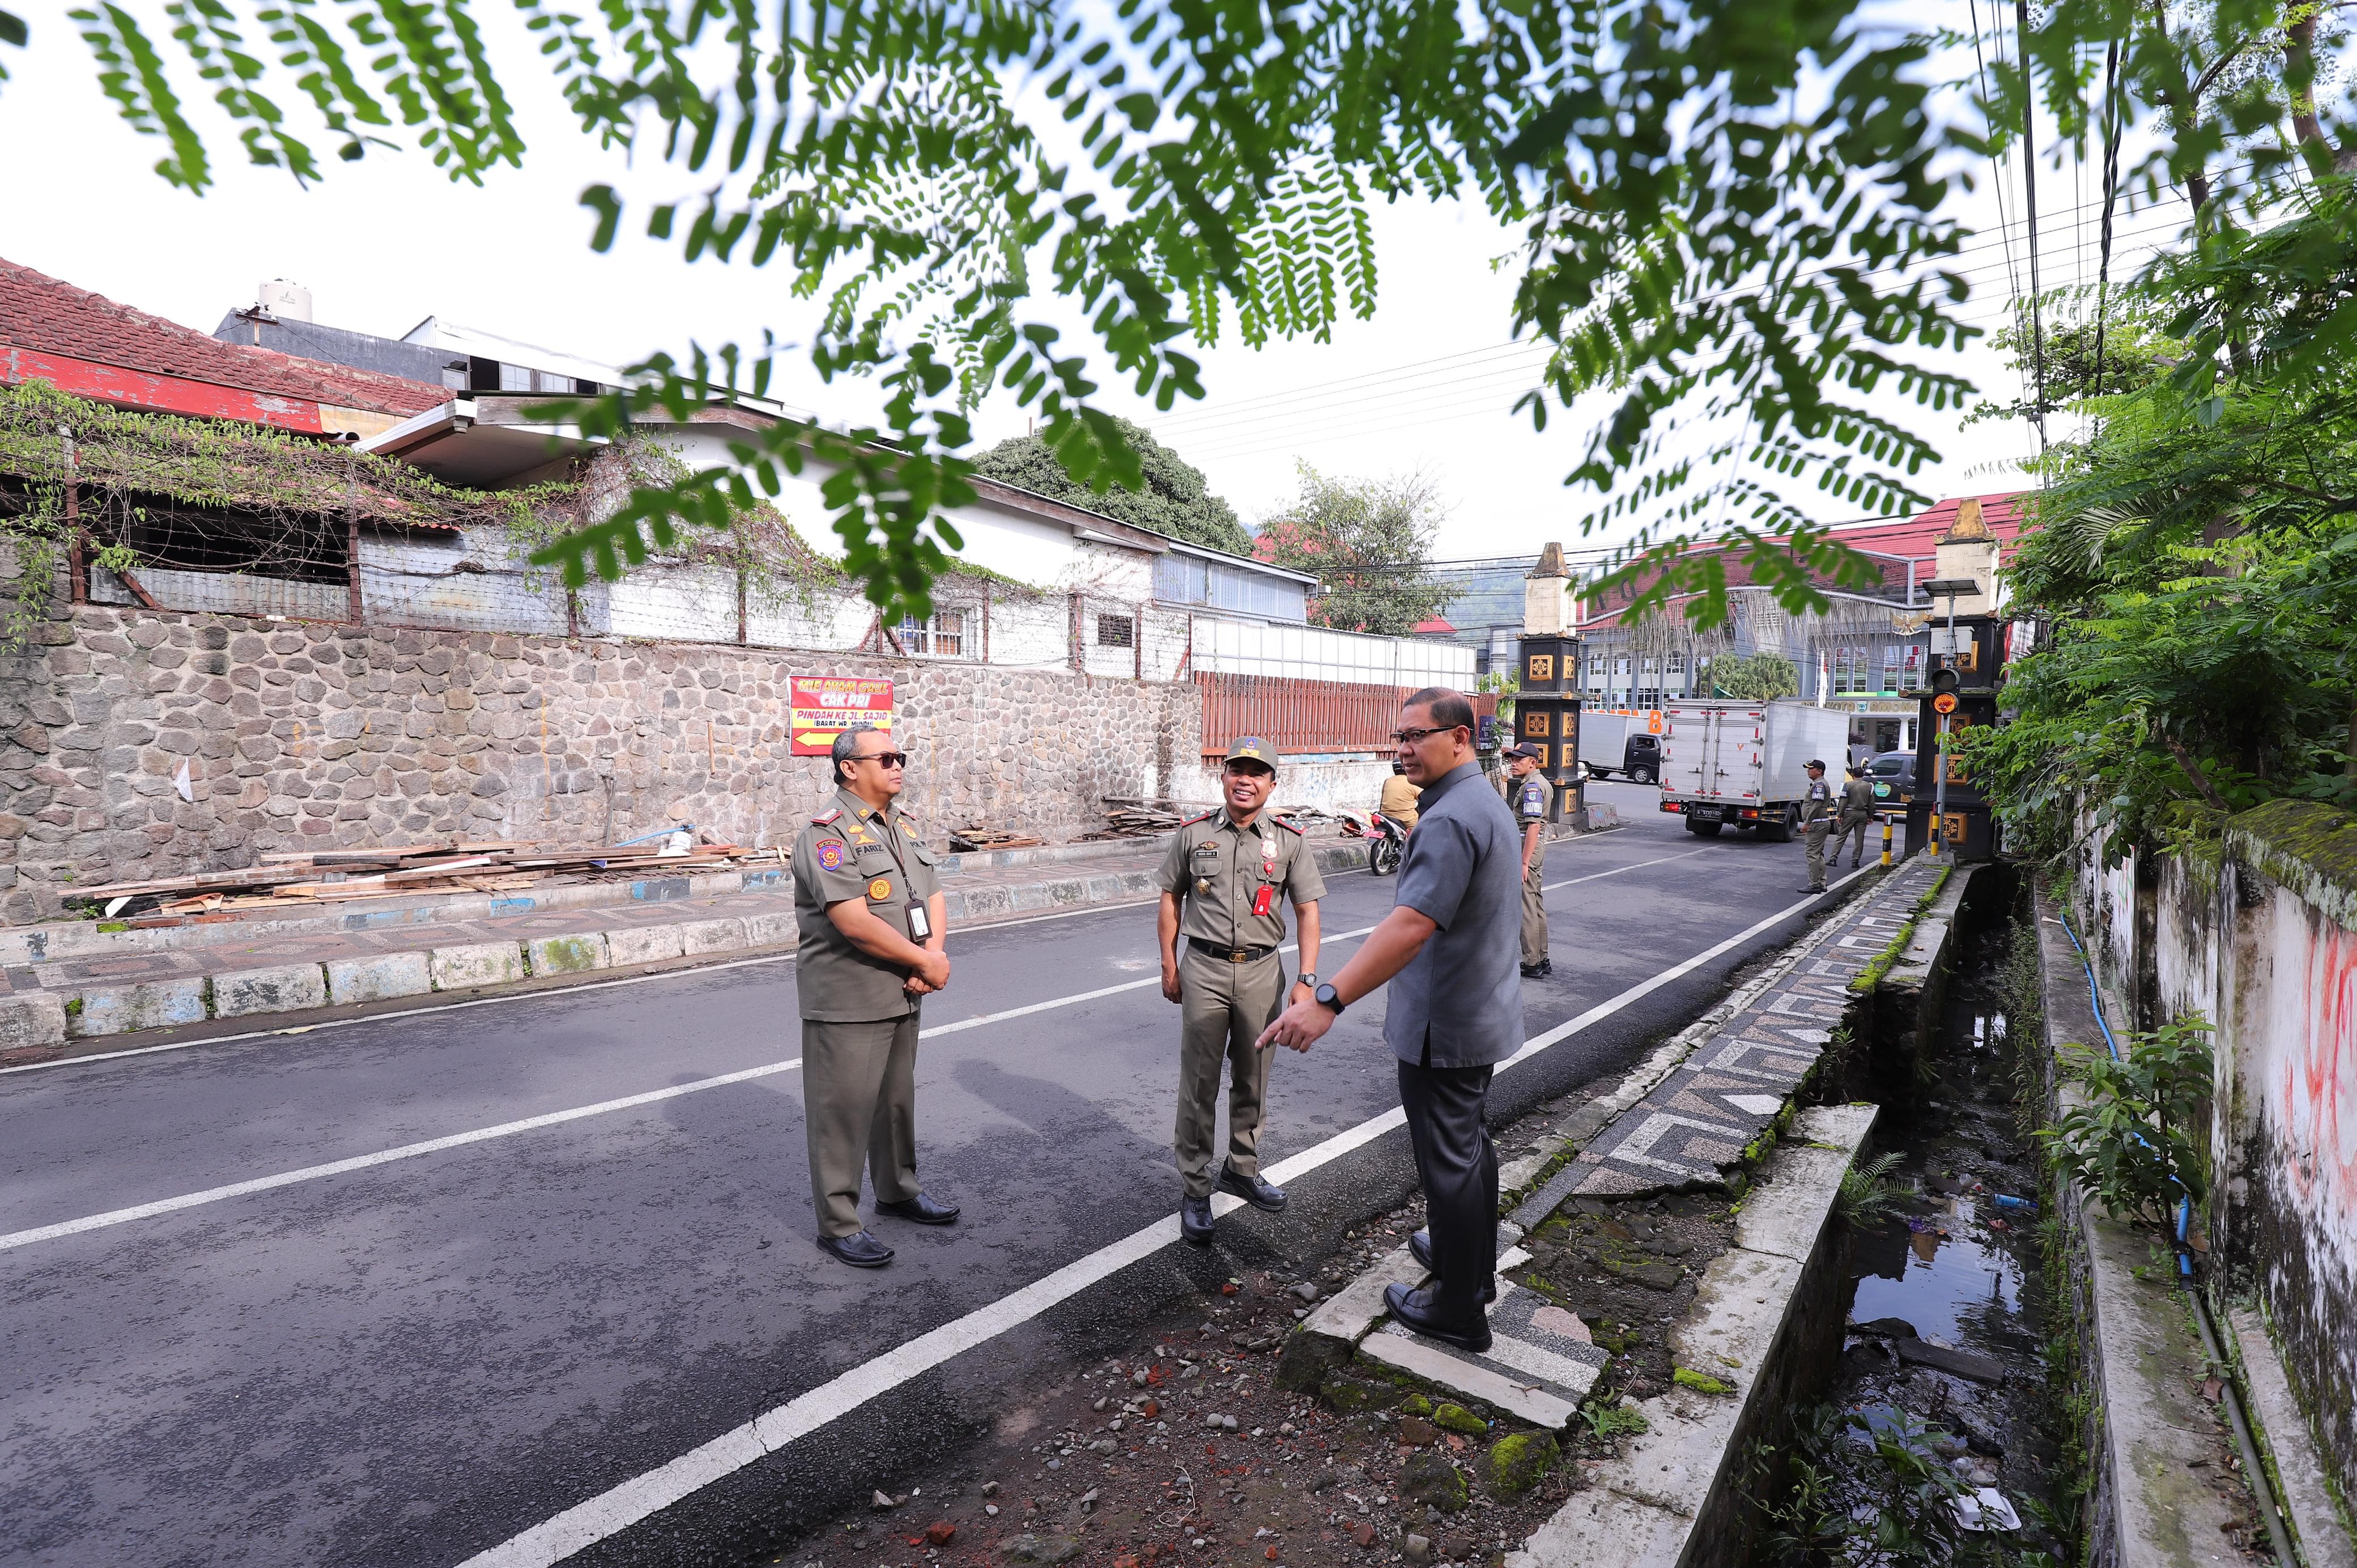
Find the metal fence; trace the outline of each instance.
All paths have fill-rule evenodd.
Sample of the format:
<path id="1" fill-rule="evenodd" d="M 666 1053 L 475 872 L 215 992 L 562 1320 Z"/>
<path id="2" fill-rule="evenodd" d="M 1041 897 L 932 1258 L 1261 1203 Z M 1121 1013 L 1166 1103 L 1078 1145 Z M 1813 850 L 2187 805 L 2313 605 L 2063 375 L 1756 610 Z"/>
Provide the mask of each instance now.
<path id="1" fill-rule="evenodd" d="M 1203 703 L 1202 751 L 1206 757 L 1222 756 L 1240 736 L 1256 736 L 1272 742 L 1282 751 L 1317 753 L 1390 751 L 1403 700 L 1417 688 L 1222 673 L 1199 673 L 1195 678 Z M 1469 695 L 1480 716 L 1495 714 L 1495 694 Z"/>

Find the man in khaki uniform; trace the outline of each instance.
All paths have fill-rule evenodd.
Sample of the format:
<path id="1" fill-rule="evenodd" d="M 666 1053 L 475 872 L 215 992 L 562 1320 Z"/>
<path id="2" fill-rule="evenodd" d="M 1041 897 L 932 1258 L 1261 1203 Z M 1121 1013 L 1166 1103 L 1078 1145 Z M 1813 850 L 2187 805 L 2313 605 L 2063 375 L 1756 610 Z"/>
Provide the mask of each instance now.
<path id="1" fill-rule="evenodd" d="M 1832 845 L 1832 859 L 1837 863 L 1845 838 L 1850 840 L 1851 869 L 1858 868 L 1865 852 L 1867 830 L 1874 819 L 1874 799 L 1871 784 L 1865 779 L 1861 766 L 1849 766 L 1846 779 L 1842 787 Z"/>
<path id="2" fill-rule="evenodd" d="M 944 903 L 931 857 L 894 804 L 903 789 L 905 758 L 876 727 L 861 724 L 837 736 L 832 753 L 838 794 L 799 834 L 792 856 L 800 946 L 796 979 L 802 1022 L 802 1068 L 811 1180 L 821 1248 L 849 1266 L 873 1268 L 888 1263 L 894 1251 L 862 1228 L 856 1212 L 864 1164 L 876 1192 L 876 1212 L 923 1224 L 949 1225 L 960 1211 L 922 1193 L 916 1173 L 913 1071 L 920 1028 L 920 998 L 948 984 Z"/>
<path id="3" fill-rule="evenodd" d="M 1825 763 L 1814 758 L 1805 764 L 1810 782 L 1805 790 L 1801 811 L 1810 886 L 1798 891 L 1822 894 L 1827 890 L 1825 877 L 1825 843 L 1833 822 L 1834 794 L 1824 777 Z"/>
<path id="4" fill-rule="evenodd" d="M 1524 743 L 1511 748 L 1506 755 L 1512 781 L 1509 800 L 1521 831 L 1523 875 L 1520 972 L 1523 978 L 1539 978 L 1552 973 L 1546 911 L 1544 900 L 1543 871 L 1545 855 L 1545 821 L 1553 788 L 1540 771 L 1541 752 L 1534 744 Z"/>
<path id="5" fill-rule="evenodd" d="M 1207 1243 L 1213 1235 L 1211 1159 L 1222 1060 L 1230 1072 L 1230 1145 L 1216 1186 L 1273 1213 L 1286 1207 L 1286 1194 L 1258 1175 L 1257 1150 L 1273 1048 L 1257 1042 L 1287 1001 L 1279 950 L 1286 937 L 1280 898 L 1290 900 L 1298 913 L 1301 972 L 1290 994 L 1298 1001 L 1315 986 L 1323 878 L 1300 830 L 1262 811 L 1274 785 L 1278 752 L 1260 737 L 1244 737 L 1230 750 L 1222 777 L 1224 807 L 1186 822 L 1177 830 L 1158 876 L 1162 891 L 1157 922 L 1164 995 L 1182 1006 L 1180 1081 L 1174 1144 L 1182 1184 L 1181 1228 L 1188 1240 Z"/>

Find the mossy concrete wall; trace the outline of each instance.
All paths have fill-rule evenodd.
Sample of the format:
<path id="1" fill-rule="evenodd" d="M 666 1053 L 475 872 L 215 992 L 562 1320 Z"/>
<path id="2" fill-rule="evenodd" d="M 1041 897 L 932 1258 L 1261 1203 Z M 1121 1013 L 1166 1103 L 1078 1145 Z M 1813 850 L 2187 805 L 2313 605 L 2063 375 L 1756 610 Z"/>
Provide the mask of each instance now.
<path id="1" fill-rule="evenodd" d="M 2170 854 L 2145 857 L 2107 873 L 2087 866 L 2075 889 L 2073 918 L 2094 954 L 2106 988 L 2141 1027 L 2192 1013 L 2211 1020 L 2217 1065 L 2211 1133 L 2213 1189 L 2209 1240 L 2228 1291 L 2254 1293 L 2264 1305 L 2298 1394 L 2344 1496 L 2357 1494 L 2357 814 L 2311 803 L 2282 800 L 2214 822 Z"/>

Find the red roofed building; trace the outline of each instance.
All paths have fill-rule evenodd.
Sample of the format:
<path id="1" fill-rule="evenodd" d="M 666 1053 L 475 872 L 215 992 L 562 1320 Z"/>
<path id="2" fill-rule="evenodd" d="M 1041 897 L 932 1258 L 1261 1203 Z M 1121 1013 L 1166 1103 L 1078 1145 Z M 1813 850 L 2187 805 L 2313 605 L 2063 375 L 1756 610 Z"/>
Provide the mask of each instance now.
<path id="1" fill-rule="evenodd" d="M 1796 618 L 1784 610 L 1739 554 L 1716 543 L 1696 544 L 1691 553 L 1720 553 L 1729 592 L 1729 619 L 1710 633 L 1696 633 L 1684 613 L 1691 595 L 1676 595 L 1658 612 L 1632 624 L 1625 616 L 1635 589 L 1620 589 L 1602 604 L 1583 604 L 1584 689 L 1597 709 L 1644 712 L 1681 697 L 1709 693 L 1709 664 L 1726 657 L 1770 656 L 1792 663 L 1799 698 L 1854 712 L 1853 742 L 1879 751 L 1910 746 L 1914 696 L 1927 670 L 1929 627 L 1935 607 L 1921 585 L 1940 577 L 1937 544 L 1953 532 L 1976 542 L 1985 564 L 1992 550 L 1999 565 L 2009 558 L 2023 527 L 2019 491 L 1949 499 L 1910 519 L 1842 526 L 1832 531 L 1836 541 L 1868 556 L 1879 567 L 1880 582 L 1866 588 L 1839 586 L 1828 576 L 1816 579 L 1829 604 L 1819 613 Z"/>
<path id="2" fill-rule="evenodd" d="M 46 381 L 63 392 L 117 406 L 182 415 L 246 422 L 296 433 L 330 436 L 370 436 L 448 400 L 445 387 L 231 343 L 75 287 L 21 265 L 0 259 L 0 385 Z"/>

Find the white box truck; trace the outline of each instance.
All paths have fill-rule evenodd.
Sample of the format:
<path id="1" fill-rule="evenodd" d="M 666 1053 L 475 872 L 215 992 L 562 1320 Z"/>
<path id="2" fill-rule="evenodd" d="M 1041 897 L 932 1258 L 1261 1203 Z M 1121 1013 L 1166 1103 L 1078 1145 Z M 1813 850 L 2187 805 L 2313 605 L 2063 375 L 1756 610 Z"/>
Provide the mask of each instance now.
<path id="1" fill-rule="evenodd" d="M 1578 757 L 1593 775 L 1603 777 L 1624 776 L 1640 785 L 1656 782 L 1660 776 L 1659 735 L 1652 729 L 1654 715 L 1582 712 L 1578 743 Z"/>
<path id="2" fill-rule="evenodd" d="M 1826 762 L 1829 785 L 1838 790 L 1841 764 L 1846 754 L 1850 715 L 1846 710 L 1822 708 L 1798 701 L 1761 703 L 1716 700 L 1665 703 L 1662 741 L 1662 811 L 1684 815 L 1688 832 L 1713 837 L 1727 826 L 1755 830 L 1763 839 L 1788 841 L 1800 824 L 1802 802 L 1809 782 L 1804 765 L 1813 757 Z"/>

